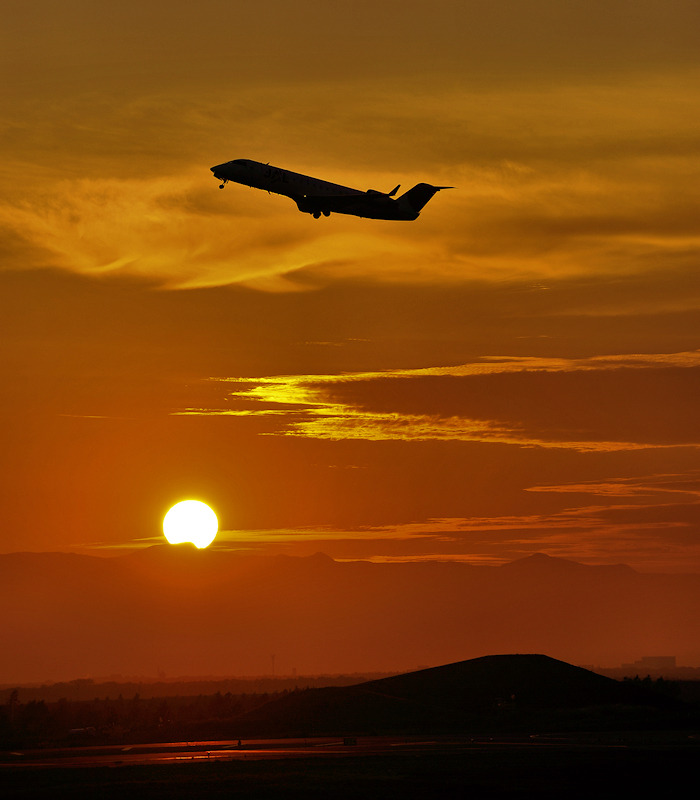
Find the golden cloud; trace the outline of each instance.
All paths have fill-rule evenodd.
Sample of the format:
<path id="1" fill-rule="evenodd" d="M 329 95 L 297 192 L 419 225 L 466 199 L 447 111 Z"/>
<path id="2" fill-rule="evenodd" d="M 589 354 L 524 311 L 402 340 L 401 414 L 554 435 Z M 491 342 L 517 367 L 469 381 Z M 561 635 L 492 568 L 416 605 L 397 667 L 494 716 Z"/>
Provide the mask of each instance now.
<path id="1" fill-rule="evenodd" d="M 620 79 L 609 84 L 583 83 L 483 90 L 448 82 L 437 90 L 400 79 L 370 87 L 364 79 L 336 82 L 291 80 L 239 88 L 232 103 L 222 105 L 220 91 L 209 88 L 130 92 L 124 100 L 112 91 L 55 96 L 33 104 L 20 94 L 8 108 L 4 137 L 17 157 L 5 165 L 0 225 L 32 246 L 42 248 L 49 263 L 86 274 L 120 273 L 147 277 L 171 288 L 246 283 L 275 291 L 306 288 L 294 280 L 294 272 L 312 268 L 317 282 L 349 277 L 387 281 L 445 283 L 475 280 L 558 279 L 576 275 L 628 274 L 673 263 L 694 264 L 700 247 L 697 225 L 699 144 L 687 110 L 697 75 L 688 72 Z M 435 198 L 415 224 L 377 223 L 336 216 L 317 222 L 299 214 L 291 201 L 235 186 L 220 194 L 207 170 L 213 163 L 244 155 L 360 188 L 386 189 L 423 180 L 458 188 Z"/>
<path id="2" fill-rule="evenodd" d="M 472 418 L 446 413 L 419 414 L 396 411 L 375 410 L 360 403 L 360 396 L 355 404 L 340 398 L 336 390 L 353 383 L 377 384 L 390 379 L 423 379 L 453 377 L 464 378 L 513 373 L 520 374 L 631 371 L 665 368 L 697 368 L 700 364 L 700 350 L 681 353 L 600 356 L 580 359 L 490 357 L 471 364 L 446 367 L 335 375 L 280 376 L 251 379 L 213 379 L 241 385 L 228 396 L 233 402 L 233 408 L 187 409 L 177 413 L 189 415 L 260 416 L 280 417 L 282 426 L 276 431 L 264 435 L 284 435 L 337 441 L 356 439 L 370 441 L 400 440 L 405 441 L 433 440 L 495 443 L 522 446 L 576 450 L 580 452 L 607 452 L 644 449 L 651 447 L 699 447 L 700 442 L 692 440 L 663 442 L 643 436 L 638 440 L 610 440 L 591 431 L 587 438 L 571 438 L 556 429 L 556 422 L 551 422 L 551 430 L 530 428 L 524 423 L 495 419 Z M 244 407 L 235 407 L 235 403 L 243 401 Z"/>

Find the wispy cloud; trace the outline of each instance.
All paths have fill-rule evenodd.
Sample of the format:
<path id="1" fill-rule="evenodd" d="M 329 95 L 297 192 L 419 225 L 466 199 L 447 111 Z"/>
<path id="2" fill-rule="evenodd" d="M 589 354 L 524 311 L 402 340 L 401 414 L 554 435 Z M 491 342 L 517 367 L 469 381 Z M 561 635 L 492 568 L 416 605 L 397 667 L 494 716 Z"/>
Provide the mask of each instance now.
<path id="1" fill-rule="evenodd" d="M 230 408 L 189 408 L 178 413 L 190 415 L 255 416 L 279 417 L 281 426 L 271 434 L 333 440 L 359 439 L 371 441 L 394 440 L 414 441 L 433 440 L 498 443 L 511 445 L 569 449 L 584 452 L 630 450 L 658 447 L 700 446 L 694 438 L 663 440 L 643 428 L 639 429 L 640 438 L 617 440 L 601 435 L 607 426 L 586 431 L 586 437 L 574 438 L 569 434 L 576 429 L 569 423 L 570 432 L 559 428 L 558 409 L 551 409 L 551 423 L 519 419 L 519 398 L 512 399 L 509 417 L 472 417 L 451 413 L 447 410 L 456 403 L 455 397 L 469 396 L 473 381 L 487 376 L 617 372 L 668 369 L 690 369 L 700 367 L 700 350 L 682 353 L 615 355 L 579 359 L 491 357 L 457 366 L 334 375 L 278 376 L 253 379 L 212 379 L 239 387 L 229 394 Z M 421 384 L 422 396 L 431 394 L 425 383 L 435 379 L 434 395 L 445 388 L 436 381 L 448 378 L 465 380 L 445 399 L 443 412 L 408 413 L 402 395 L 411 396 L 411 380 Z M 367 389 L 395 379 L 408 381 L 404 387 L 379 400 L 383 408 L 377 408 L 378 396 Z M 353 384 L 359 388 L 348 393 Z"/>
<path id="2" fill-rule="evenodd" d="M 293 79 L 237 88 L 235 104 L 222 110 L 220 94 L 210 88 L 191 93 L 185 87 L 117 93 L 78 92 L 32 104 L 19 96 L 7 109 L 3 136 L 17 160 L 6 164 L 5 199 L 0 205 L 0 225 L 64 269 L 92 275 L 107 272 L 147 276 L 167 287 L 209 286 L 251 282 L 276 292 L 307 287 L 286 277 L 301 269 L 313 269 L 317 281 L 330 282 L 339 276 L 403 283 L 459 283 L 472 280 L 500 281 L 526 278 L 554 280 L 581 275 L 626 274 L 680 263 L 691 269 L 700 247 L 697 225 L 697 135 L 687 117 L 687 97 L 692 95 L 698 76 L 686 70 L 672 74 L 625 78 L 611 84 L 588 83 L 476 88 L 448 80 L 436 90 L 397 77 L 381 85 L 351 78 L 341 84 Z M 334 216 L 318 223 L 300 214 L 289 200 L 234 186 L 219 194 L 207 167 L 224 159 L 244 155 L 361 188 L 388 189 L 399 183 L 426 181 L 459 187 L 436 198 L 415 225 L 375 224 Z M 230 152 L 231 140 L 248 143 L 248 152 Z M 320 107 L 324 107 L 323 136 L 318 135 Z M 40 185 L 29 194 L 22 184 Z"/>
<path id="3" fill-rule="evenodd" d="M 587 563 L 628 563 L 642 570 L 696 571 L 700 566 L 700 542 L 697 536 L 697 526 L 700 513 L 700 478 L 695 472 L 688 475 L 644 476 L 632 478 L 617 478 L 583 485 L 584 489 L 598 493 L 602 501 L 597 505 L 572 506 L 556 512 L 480 517 L 434 519 L 372 529 L 377 540 L 398 538 L 415 545 L 397 553 L 394 547 L 377 546 L 372 561 L 454 560 L 472 563 L 499 564 L 540 551 L 550 555 Z M 531 487 L 530 491 L 552 491 L 571 494 L 573 499 L 582 490 L 582 485 L 572 483 L 554 487 Z M 614 502 L 619 496 L 631 499 L 630 503 Z M 630 488 L 635 490 L 633 494 L 625 494 Z"/>
<path id="4" fill-rule="evenodd" d="M 695 502 L 700 496 L 700 475 L 696 471 L 685 474 L 664 474 L 648 476 L 643 478 L 635 477 L 617 478 L 606 481 L 592 481 L 581 483 L 571 483 L 560 485 L 549 485 L 528 487 L 528 491 L 533 492 L 575 494 L 591 494 L 603 497 L 619 497 L 644 498 L 669 495 L 676 499 L 685 497 L 688 502 Z"/>

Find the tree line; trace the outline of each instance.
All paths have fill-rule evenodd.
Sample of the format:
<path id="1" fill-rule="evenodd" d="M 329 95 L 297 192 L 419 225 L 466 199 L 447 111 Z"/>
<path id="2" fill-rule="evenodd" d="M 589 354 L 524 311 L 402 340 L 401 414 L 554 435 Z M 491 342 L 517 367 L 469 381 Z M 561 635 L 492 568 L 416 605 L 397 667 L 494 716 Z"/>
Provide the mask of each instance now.
<path id="1" fill-rule="evenodd" d="M 169 680 L 132 680 L 121 678 L 113 680 L 95 680 L 91 678 L 79 678 L 73 680 L 40 685 L 22 686 L 5 685 L 0 688 L 0 703 L 7 702 L 12 691 L 18 690 L 24 702 L 31 700 L 57 701 L 63 698 L 71 700 L 89 700 L 95 697 L 116 697 L 120 694 L 129 698 L 137 693 L 142 697 L 159 697 L 212 695 L 218 692 L 236 695 L 273 693 L 288 690 L 329 686 L 343 686 L 386 677 L 395 673 L 378 673 L 367 673 L 303 676 L 265 676 L 230 678 L 180 678 Z"/>
<path id="2" fill-rule="evenodd" d="M 142 698 L 138 692 L 128 699 L 121 694 L 114 698 L 94 698 L 90 700 L 71 700 L 64 697 L 56 701 L 34 700 L 22 701 L 21 690 L 15 689 L 10 692 L 6 702 L 0 708 L 0 749 L 32 747 L 148 741 L 180 734 L 186 741 L 195 737 L 184 734 L 205 733 L 207 723 L 216 727 L 216 721 L 230 720 L 290 691 L 234 694 L 217 692 L 211 695 Z"/>

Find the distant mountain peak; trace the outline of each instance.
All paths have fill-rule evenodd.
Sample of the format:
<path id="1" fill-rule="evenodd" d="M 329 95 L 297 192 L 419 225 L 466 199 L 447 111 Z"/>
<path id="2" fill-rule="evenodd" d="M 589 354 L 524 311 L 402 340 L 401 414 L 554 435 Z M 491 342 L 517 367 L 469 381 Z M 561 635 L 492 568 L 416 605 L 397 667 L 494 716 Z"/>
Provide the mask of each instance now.
<path id="1" fill-rule="evenodd" d="M 534 567 L 547 566 L 555 568 L 561 565 L 577 568 L 586 566 L 581 563 L 558 557 L 554 557 L 541 552 L 538 552 L 531 555 L 503 564 L 502 567 L 509 568 L 514 567 L 518 568 L 523 567 Z"/>
<path id="2" fill-rule="evenodd" d="M 315 563 L 335 563 L 334 559 L 326 553 L 318 551 L 312 555 L 308 557 L 308 560 Z"/>
<path id="3" fill-rule="evenodd" d="M 554 557 L 540 552 L 501 565 L 501 569 L 525 571 L 542 571 L 550 574 L 580 572 L 588 570 L 603 570 L 607 572 L 624 573 L 637 573 L 634 569 L 625 564 L 603 565 L 590 565 L 558 557 Z"/>

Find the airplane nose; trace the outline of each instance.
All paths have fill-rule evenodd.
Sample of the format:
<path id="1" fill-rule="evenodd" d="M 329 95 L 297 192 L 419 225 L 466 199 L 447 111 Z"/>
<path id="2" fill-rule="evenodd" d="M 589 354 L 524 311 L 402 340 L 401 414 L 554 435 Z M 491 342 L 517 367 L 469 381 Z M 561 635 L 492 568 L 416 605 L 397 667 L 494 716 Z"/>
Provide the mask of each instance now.
<path id="1" fill-rule="evenodd" d="M 222 178 L 227 172 L 228 163 L 223 163 L 212 167 L 210 169 L 214 176 L 218 178 Z"/>
<path id="2" fill-rule="evenodd" d="M 229 179 L 226 175 L 226 172 L 222 169 L 227 166 L 225 164 L 221 164 L 210 168 L 210 170 L 213 174 L 216 179 L 222 181 L 219 188 L 223 189 L 225 185 Z"/>

